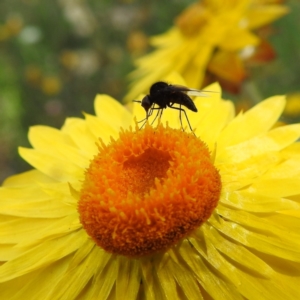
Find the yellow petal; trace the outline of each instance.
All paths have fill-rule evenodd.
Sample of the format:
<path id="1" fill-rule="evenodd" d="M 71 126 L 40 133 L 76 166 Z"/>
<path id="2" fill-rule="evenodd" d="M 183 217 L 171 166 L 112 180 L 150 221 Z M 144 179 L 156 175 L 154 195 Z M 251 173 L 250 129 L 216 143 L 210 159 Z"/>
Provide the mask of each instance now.
<path id="1" fill-rule="evenodd" d="M 133 259 L 128 259 L 124 257 L 120 256 L 117 258 L 118 262 L 118 275 L 116 281 L 116 299 L 122 299 L 125 294 L 128 299 L 136 299 L 137 297 L 138 291 L 140 287 L 140 282 L 141 274 L 140 265 L 138 261 Z"/>
<path id="2" fill-rule="evenodd" d="M 0 299 L 20 300 L 25 299 L 32 299 L 32 294 L 37 299 L 46 299 L 46 298 L 60 279 L 66 268 L 70 259 L 68 256 L 59 260 L 59 262 L 53 263 L 46 268 L 38 269 L 22 276 L 3 283 L 1 283 L 0 295 Z M 45 282 L 49 284 L 46 288 L 40 288 Z"/>
<path id="3" fill-rule="evenodd" d="M 171 258 L 169 262 L 163 267 L 166 268 L 175 279 L 178 285 L 187 299 L 196 299 L 194 300 L 202 299 L 196 280 L 192 273 L 188 272 L 187 273 L 186 267 L 181 264 L 177 264 L 176 261 L 171 261 Z M 168 296 L 166 297 L 174 295 L 174 292 L 169 295 L 165 295 Z M 178 299 L 182 299 L 182 297 L 178 297 Z"/>
<path id="4" fill-rule="evenodd" d="M 299 247 L 300 239 L 292 244 L 291 242 L 282 242 L 280 237 L 275 237 L 269 234 L 267 239 L 265 233 L 258 233 L 252 230 L 242 226 L 234 222 L 225 221 L 220 218 L 216 220 L 215 216 L 209 219 L 209 223 L 226 236 L 252 249 L 281 258 L 288 260 L 300 262 L 300 252 L 298 251 Z"/>
<path id="5" fill-rule="evenodd" d="M 203 81 L 205 76 L 205 71 L 200 68 L 194 65 L 190 65 L 184 72 L 182 72 L 186 82 L 186 85 L 189 87 L 202 86 Z"/>
<path id="6" fill-rule="evenodd" d="M 224 281 L 221 277 L 217 276 L 216 275 L 217 270 L 213 270 L 208 268 L 204 262 L 201 256 L 198 255 L 191 246 L 188 241 L 184 240 L 179 250 L 183 259 L 189 266 L 193 272 L 193 276 L 196 277 L 199 283 L 210 296 L 213 299 L 224 299 L 224 300 L 232 298 L 233 299 L 243 299 L 234 286 L 228 282 Z M 196 297 L 195 299 L 200 299 Z"/>
<path id="7" fill-rule="evenodd" d="M 4 243 L 0 245 L 0 260 L 3 262 L 11 260 L 19 256 L 22 252 L 22 250 L 18 249 L 13 247 L 13 244 L 6 244 L 3 242 Z M 0 294 L 1 296 L 1 292 Z M 1 217 L 2 219 L 2 216 Z"/>
<path id="8" fill-rule="evenodd" d="M 141 78 L 138 82 L 138 84 L 135 83 L 131 85 L 131 89 L 130 90 L 124 98 L 124 102 L 130 102 L 134 100 L 137 100 L 136 97 L 141 94 L 148 92 L 152 84 L 160 80 L 164 75 L 169 73 L 172 68 L 170 64 L 165 64 L 167 65 L 163 65 L 159 68 L 154 68 L 156 69 L 152 71 L 154 72 L 145 72 L 150 74 L 146 74 L 148 75 L 142 77 L 137 75 L 133 73 L 134 77 L 138 77 L 136 78 L 141 77 Z"/>
<path id="9" fill-rule="evenodd" d="M 1 215 L 1 219 L 4 222 L 0 224 L 0 238 L 1 244 L 14 244 L 22 242 L 27 240 L 32 233 L 37 231 L 36 228 L 45 228 L 49 226 L 53 223 L 53 219 L 49 218 L 30 218 L 26 219 L 26 221 L 22 218 L 17 218 L 10 216 Z M 13 230 L 14 234 L 10 234 Z M 1 245 L 0 249 L 3 246 Z"/>
<path id="10" fill-rule="evenodd" d="M 205 119 L 206 119 L 208 114 L 211 112 L 212 108 L 219 104 L 221 100 L 221 89 L 219 83 L 215 83 L 208 86 L 203 89 L 203 97 L 198 96 L 193 99 L 197 108 L 198 112 L 194 113 L 195 112 L 189 112 L 188 110 L 189 115 L 189 119 L 193 128 L 196 127 L 200 127 L 202 126 L 201 122 Z"/>
<path id="11" fill-rule="evenodd" d="M 87 237 L 85 232 L 81 230 L 55 239 L 46 241 L 35 247 L 23 253 L 18 257 L 13 260 L 7 262 L 1 267 L 0 282 L 7 281 L 14 278 L 18 277 L 43 267 L 48 266 L 52 263 L 64 257 L 78 249 L 86 241 Z"/>
<path id="12" fill-rule="evenodd" d="M 281 152 L 284 158 L 288 159 L 292 157 L 296 159 L 300 158 L 300 143 L 298 142 L 289 146 L 282 151 Z"/>
<path id="13" fill-rule="evenodd" d="M 209 149 L 213 149 L 215 146 L 217 140 L 220 133 L 232 118 L 234 113 L 234 107 L 232 102 L 226 101 L 222 101 L 214 106 L 207 115 L 203 117 L 203 120 L 196 124 L 197 131 L 196 132 L 199 137 L 208 145 Z"/>
<path id="14" fill-rule="evenodd" d="M 98 149 L 97 148 L 94 135 L 92 134 L 88 128 L 86 123 L 85 120 L 77 118 L 67 118 L 62 128 L 62 131 L 67 134 L 70 139 L 72 139 L 73 143 L 77 145 L 77 147 L 82 150 L 81 151 L 86 153 L 85 156 L 91 155 L 92 158 L 94 154 L 96 154 Z"/>
<path id="15" fill-rule="evenodd" d="M 266 212 L 270 212 L 286 210 L 300 210 L 300 204 L 295 201 L 290 200 L 285 198 L 273 196 L 273 197 L 266 195 L 254 195 L 248 191 L 239 191 L 224 193 L 221 197 L 221 202 L 234 208 L 252 212 L 259 212 L 261 213 Z"/>
<path id="16" fill-rule="evenodd" d="M 261 179 L 284 178 L 288 178 L 299 177 L 300 175 L 300 157 L 296 158 L 292 158 L 285 161 L 273 168 L 267 171 L 261 178 Z"/>
<path id="17" fill-rule="evenodd" d="M 172 272 L 170 272 L 169 268 L 165 267 L 158 268 L 156 271 L 158 278 L 160 282 L 165 295 L 166 295 L 171 299 L 178 299 L 178 294 L 176 288 L 176 282 L 174 277 L 173 276 Z"/>
<path id="18" fill-rule="evenodd" d="M 64 203 L 64 199 L 65 195 L 60 195 L 60 197 L 53 197 L 45 192 L 38 186 L 33 186 L 21 188 L 4 188 L 0 189 L 0 198 L 1 200 L 0 213 L 6 215 L 17 216 L 31 218 L 56 218 L 63 217 L 70 214 L 74 213 L 74 207 L 71 206 Z"/>
<path id="19" fill-rule="evenodd" d="M 56 129 L 50 127 L 44 126 L 34 126 L 30 128 L 28 136 L 31 144 L 35 149 L 50 154 L 54 153 L 58 156 L 65 159 L 66 161 L 70 161 L 70 163 L 76 163 L 80 168 L 85 168 L 89 162 L 90 156 L 85 154 L 87 153 L 77 148 L 75 144 L 65 136 L 64 136 L 62 132 Z"/>
<path id="20" fill-rule="evenodd" d="M 132 117 L 129 111 L 122 105 L 117 101 L 111 97 L 107 95 L 102 95 L 102 94 L 96 96 L 94 104 L 97 117 L 102 120 L 108 124 L 113 128 L 118 131 L 120 127 L 127 128 L 131 122 Z"/>
<path id="21" fill-rule="evenodd" d="M 3 187 L 12 187 L 17 186 L 19 187 L 25 185 L 31 185 L 34 183 L 36 184 L 41 182 L 46 183 L 51 183 L 55 182 L 53 179 L 47 176 L 39 171 L 34 169 L 29 171 L 8 177 L 3 183 Z"/>
<path id="22" fill-rule="evenodd" d="M 73 214 L 68 215 L 60 219 L 53 219 L 51 224 L 44 228 L 38 231 L 32 232 L 29 237 L 25 240 L 18 243 L 15 247 L 19 248 L 23 248 L 25 249 L 31 247 L 33 248 L 36 244 L 40 244 L 41 242 L 56 238 L 70 233 L 82 228 L 82 226 L 78 218 L 77 212 L 73 212 Z"/>
<path id="23" fill-rule="evenodd" d="M 94 280 L 92 286 L 92 295 L 91 299 L 104 299 L 102 300 L 108 299 L 108 298 L 111 293 L 111 291 L 116 281 L 118 271 L 118 267 L 117 260 L 115 259 L 109 259 L 111 260 L 107 263 L 108 267 L 103 270 L 102 268 L 99 268 L 100 272 L 98 271 L 96 275 L 94 276 Z"/>
<path id="24" fill-rule="evenodd" d="M 252 214 L 248 212 L 243 211 L 239 211 L 232 209 L 228 209 L 225 205 L 219 204 L 216 210 L 219 216 L 230 222 L 232 221 L 237 224 L 241 225 L 245 227 L 255 229 L 256 232 L 260 234 L 264 234 L 268 235 L 268 233 L 272 232 L 272 237 L 276 240 L 281 242 L 281 246 L 285 247 L 289 250 L 296 250 L 300 243 L 299 238 L 298 228 L 289 227 L 289 235 L 285 234 L 286 232 L 286 225 L 284 221 L 284 217 L 281 215 L 282 223 L 273 222 L 271 218 L 270 220 L 267 215 Z"/>
<path id="25" fill-rule="evenodd" d="M 263 179 L 256 182 L 251 186 L 251 192 L 257 193 L 261 195 L 267 195 L 273 197 L 279 196 L 282 197 L 286 197 L 300 194 L 300 179 L 299 177 L 297 178 L 289 178 Z"/>
<path id="26" fill-rule="evenodd" d="M 177 43 L 179 37 L 180 39 L 181 35 L 180 32 L 177 27 L 173 27 L 164 33 L 150 38 L 150 41 L 153 46 L 160 47 L 165 47 L 171 45 L 172 45 L 175 43 Z"/>
<path id="27" fill-rule="evenodd" d="M 219 151 L 217 157 L 217 162 L 232 162 L 237 163 L 248 159 L 252 157 L 259 156 L 269 152 L 276 151 L 280 151 L 294 142 L 299 138 L 300 134 L 300 124 L 294 124 L 276 128 L 266 133 L 263 133 L 259 136 L 253 138 L 241 143 L 227 148 L 222 150 L 218 142 L 218 149 Z"/>
<path id="28" fill-rule="evenodd" d="M 297 294 L 297 277 L 294 281 L 291 276 L 284 274 L 289 274 L 292 272 L 299 272 L 291 265 L 296 264 L 285 260 L 280 261 L 277 257 L 273 262 L 265 256 L 260 257 L 260 253 L 256 251 L 252 254 L 250 253 L 249 257 L 253 257 L 254 253 L 257 257 L 255 260 L 263 269 L 256 269 L 257 273 L 253 272 L 253 268 L 249 269 L 240 267 L 240 264 L 235 264 L 231 257 L 236 255 L 232 253 L 231 254 L 224 252 L 231 249 L 239 253 L 241 245 L 230 238 L 226 240 L 226 236 L 222 236 L 218 237 L 212 227 L 205 224 L 203 235 L 206 245 L 205 251 L 203 255 L 207 260 L 211 264 L 228 280 L 234 282 L 235 287 L 240 294 L 246 296 L 250 299 L 260 299 L 263 293 L 268 299 L 287 298 L 287 297 L 292 300 Z M 267 266 L 271 263 L 274 263 L 271 269 Z M 233 245 L 227 245 L 229 248 L 226 247 L 227 241 Z M 197 247 L 194 247 L 198 250 L 199 243 L 196 243 Z M 200 240 L 203 244 L 203 239 L 201 236 Z M 282 264 L 279 268 L 279 261 Z M 263 265 L 263 261 L 265 261 L 266 265 Z M 287 295 L 287 286 L 289 291 Z M 239 259 L 243 260 L 244 256 Z M 225 253 L 221 255 L 222 251 Z"/>
<path id="29" fill-rule="evenodd" d="M 247 159 L 239 162 L 232 161 L 224 162 L 216 160 L 215 164 L 219 171 L 222 178 L 224 191 L 235 191 L 240 189 L 245 186 L 250 184 L 258 178 L 262 176 L 265 172 L 271 169 L 282 161 L 282 158 L 280 154 L 275 152 L 268 152 L 258 156 L 251 156 Z"/>
<path id="30" fill-rule="evenodd" d="M 140 263 L 141 263 L 142 277 L 143 288 L 145 296 L 145 299 L 153 300 L 158 299 L 164 299 L 165 297 L 159 280 L 156 274 L 156 272 L 153 272 L 153 265 L 151 261 L 147 260 L 141 260 Z"/>
<path id="31" fill-rule="evenodd" d="M 180 70 L 179 68 L 178 70 L 182 75 L 183 76 L 187 86 L 193 88 L 201 87 L 203 84 L 204 77 L 205 73 L 205 70 L 208 64 L 210 58 L 212 54 L 213 48 L 209 45 L 203 45 L 199 50 L 198 43 L 197 45 L 196 43 L 194 52 L 189 55 L 186 56 L 189 57 L 194 57 L 191 61 L 187 61 Z M 201 43 L 201 41 L 198 42 Z"/>
<path id="32" fill-rule="evenodd" d="M 246 141 L 254 136 L 259 135 L 266 132 L 272 127 L 279 117 L 283 110 L 285 103 L 284 96 L 274 96 L 260 103 L 248 111 L 244 114 L 238 115 L 222 132 L 219 137 L 218 142 L 218 148 L 222 149 L 226 146 L 226 147 L 240 143 Z"/>
<path id="33" fill-rule="evenodd" d="M 266 25 L 281 17 L 289 12 L 288 8 L 284 6 L 273 4 L 275 5 L 262 5 L 252 6 L 250 10 L 246 13 L 247 23 L 248 21 L 247 27 L 250 29 L 255 29 Z"/>
<path id="34" fill-rule="evenodd" d="M 251 273 L 254 275 L 261 275 L 262 277 L 269 278 L 273 271 L 271 267 L 265 262 L 257 256 L 255 255 L 245 247 L 241 245 L 232 242 L 228 240 L 223 238 L 217 230 L 212 227 L 209 228 L 210 233 L 206 235 L 211 244 L 219 251 L 245 268 L 247 268 L 249 273 Z M 209 227 L 205 227 L 205 234 L 207 231 Z M 247 257 L 247 260 L 244 258 Z"/>
<path id="35" fill-rule="evenodd" d="M 94 136 L 95 143 L 96 142 L 100 141 L 99 140 L 100 137 L 104 143 L 108 143 L 111 137 L 116 138 L 118 137 L 119 130 L 118 130 L 102 120 L 92 115 L 85 113 L 84 114 L 86 123 L 89 130 Z"/>
<path id="36" fill-rule="evenodd" d="M 213 230 L 211 233 L 211 226 L 207 227 L 204 223 L 202 230 L 198 230 L 195 238 L 189 239 L 189 240 L 202 257 L 203 256 L 208 264 L 218 272 L 226 281 L 226 282 L 230 288 L 233 285 L 232 289 L 235 289 L 243 295 L 253 295 L 253 299 L 258 298 L 261 294 L 261 289 L 257 286 L 256 281 L 256 277 L 252 278 L 248 275 L 241 271 L 239 267 L 232 263 L 233 261 L 226 256 L 221 254 L 216 248 L 211 238 L 213 234 Z M 237 244 L 233 243 L 232 247 L 233 247 Z M 249 282 L 249 278 L 253 280 Z M 242 246 L 236 245 L 240 248 Z M 201 232 L 201 235 L 198 234 Z"/>
<path id="37" fill-rule="evenodd" d="M 177 72 L 172 72 L 168 74 L 164 79 L 164 81 L 170 84 L 176 85 L 180 85 L 185 86 L 186 84 L 186 83 L 182 76 Z"/>
<path id="38" fill-rule="evenodd" d="M 57 285 L 53 288 L 53 292 L 46 295 L 44 299 L 59 299 L 63 300 L 74 299 L 84 290 L 88 283 L 91 279 L 98 271 L 99 265 L 98 261 L 102 260 L 107 262 L 109 260 L 104 258 L 104 256 L 109 257 L 105 252 L 95 246 L 91 241 L 87 240 L 82 247 L 77 250 L 64 273 L 59 279 Z"/>
<path id="39" fill-rule="evenodd" d="M 224 40 L 220 42 L 220 46 L 219 46 L 222 50 L 229 51 L 238 51 L 246 47 L 247 46 L 257 46 L 259 43 L 260 39 L 254 34 L 248 31 L 248 29 L 236 28 L 232 28 L 226 36 L 224 36 Z"/>
<path id="40" fill-rule="evenodd" d="M 79 180 L 83 179 L 84 171 L 85 168 L 82 168 L 77 165 L 75 161 L 66 161 L 65 157 L 61 157 L 56 153 L 46 153 L 32 149 L 30 149 L 19 147 L 19 152 L 20 156 L 38 170 L 50 177 L 58 181 L 63 181 L 67 182 L 68 181 L 72 182 L 74 179 Z"/>
<path id="41" fill-rule="evenodd" d="M 300 219 L 300 209 L 296 210 L 284 210 L 280 211 L 280 213 L 291 216 L 298 217 L 296 218 Z"/>

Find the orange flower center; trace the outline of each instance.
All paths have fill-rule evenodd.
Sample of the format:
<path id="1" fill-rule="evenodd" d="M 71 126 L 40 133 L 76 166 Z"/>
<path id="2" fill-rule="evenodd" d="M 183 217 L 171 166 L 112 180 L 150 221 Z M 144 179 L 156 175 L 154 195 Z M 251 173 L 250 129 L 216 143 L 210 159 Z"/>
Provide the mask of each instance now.
<path id="1" fill-rule="evenodd" d="M 102 143 L 99 147 L 99 153 L 92 161 L 87 171 L 80 195 L 78 207 L 81 222 L 87 232 L 97 244 L 108 252 L 133 257 L 138 257 L 166 250 L 173 246 L 208 219 L 216 206 L 219 198 L 221 187 L 220 177 L 211 160 L 210 154 L 205 144 L 200 140 L 191 134 L 160 125 L 155 129 L 148 124 L 144 130 L 126 131 L 121 131 L 119 139 L 106 146 Z"/>

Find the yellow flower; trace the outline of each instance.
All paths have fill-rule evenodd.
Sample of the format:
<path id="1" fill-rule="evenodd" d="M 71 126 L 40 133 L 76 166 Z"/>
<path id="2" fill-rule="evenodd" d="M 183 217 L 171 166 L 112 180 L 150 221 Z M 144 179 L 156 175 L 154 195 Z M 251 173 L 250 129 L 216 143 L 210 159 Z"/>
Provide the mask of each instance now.
<path id="1" fill-rule="evenodd" d="M 27 66 L 26 66 L 24 74 L 26 81 L 30 84 L 34 86 L 38 86 L 41 84 L 42 76 L 42 70 L 36 65 L 29 65 Z"/>
<path id="2" fill-rule="evenodd" d="M 28 137 L 34 149 L 20 148 L 20 155 L 36 169 L 8 178 L 0 190 L 0 259 L 3 263 L 0 268 L 0 299 L 219 299 L 297 299 L 299 293 L 300 267 L 300 161 L 299 148 L 300 124 L 271 129 L 285 106 L 284 96 L 271 97 L 248 111 L 235 117 L 232 103 L 221 99 L 218 84 L 207 89 L 217 92 L 206 98 L 194 99 L 199 113 L 190 113 L 189 118 L 197 136 L 179 129 L 178 111 L 169 109 L 164 112 L 161 124 L 153 126 L 148 125 L 143 129 L 128 129 L 131 125 L 135 126 L 134 117 L 142 119 L 145 113 L 138 103 L 133 105 L 133 113 L 107 95 L 98 95 L 95 101 L 96 116 L 85 114 L 85 119 L 68 118 L 61 130 L 43 126 L 31 127 Z"/>
<path id="3" fill-rule="evenodd" d="M 5 23 L 6 24 L 0 25 L 0 41 L 4 41 L 7 40 L 12 37 L 18 35 L 21 30 L 23 26 L 23 21 L 20 17 L 15 15 L 12 15 L 8 17 Z"/>
<path id="4" fill-rule="evenodd" d="M 80 60 L 79 56 L 75 51 L 67 50 L 63 50 L 60 56 L 60 60 L 63 66 L 70 70 L 74 70 L 79 64 L 79 60 Z"/>
<path id="5" fill-rule="evenodd" d="M 61 91 L 62 87 L 61 81 L 60 81 L 59 77 L 53 76 L 47 76 L 43 78 L 41 82 L 41 89 L 45 94 L 50 96 L 55 95 L 56 95 Z"/>
<path id="6" fill-rule="evenodd" d="M 300 94 L 299 92 L 295 92 L 290 94 L 287 96 L 287 104 L 284 111 L 284 115 L 288 117 L 295 118 L 299 117 L 300 113 Z"/>
<path id="7" fill-rule="evenodd" d="M 133 101 L 140 93 L 144 93 L 153 82 L 164 80 L 171 72 L 176 71 L 184 78 L 188 87 L 201 88 L 206 84 L 217 81 L 221 82 L 223 86 L 232 91 L 237 89 L 246 76 L 245 63 L 246 59 L 268 60 L 274 56 L 272 49 L 266 41 L 260 38 L 253 31 L 272 22 L 288 12 L 287 8 L 275 2 L 279 1 L 247 0 L 231 0 L 225 1 L 221 0 L 203 1 L 196 2 L 186 9 L 176 20 L 175 25 L 165 33 L 151 38 L 150 42 L 156 50 L 136 60 L 136 70 L 132 72 L 129 78 L 132 82 L 131 87 L 124 101 Z"/>
<path id="8" fill-rule="evenodd" d="M 140 55 L 144 53 L 145 52 L 148 45 L 148 39 L 146 35 L 142 31 L 136 30 L 130 33 L 127 39 L 126 45 L 127 43 L 127 48 L 132 56 L 135 57 Z"/>

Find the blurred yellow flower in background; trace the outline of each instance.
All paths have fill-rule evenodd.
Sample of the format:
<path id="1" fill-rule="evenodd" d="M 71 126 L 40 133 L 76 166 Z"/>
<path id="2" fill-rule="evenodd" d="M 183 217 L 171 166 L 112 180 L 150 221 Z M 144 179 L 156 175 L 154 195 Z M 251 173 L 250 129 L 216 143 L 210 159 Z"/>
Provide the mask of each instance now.
<path id="1" fill-rule="evenodd" d="M 19 34 L 23 26 L 23 20 L 17 15 L 12 15 L 8 17 L 5 23 L 0 25 L 0 42 L 3 41 L 7 40 Z"/>
<path id="2" fill-rule="evenodd" d="M 231 0 L 227 1 L 215 0 L 213 1 L 200 1 L 196 2 L 186 9 L 175 21 L 175 25 L 165 33 L 151 38 L 150 43 L 156 50 L 136 60 L 136 70 L 130 73 L 131 87 L 124 101 L 130 101 L 136 98 L 140 93 L 144 93 L 153 82 L 165 79 L 171 72 L 176 71 L 182 75 L 188 87 L 199 88 L 218 80 L 224 88 L 230 91 L 237 91 L 240 85 L 247 75 L 246 62 L 252 60 L 265 61 L 274 57 L 273 50 L 266 40 L 253 33 L 289 12 L 287 8 L 276 1 L 250 0 Z"/>
<path id="3" fill-rule="evenodd" d="M 295 118 L 299 117 L 300 115 L 300 94 L 299 92 L 295 92 L 288 95 L 287 96 L 287 104 L 284 111 L 284 115 L 288 117 Z"/>
<path id="4" fill-rule="evenodd" d="M 128 37 L 127 42 L 127 48 L 133 57 L 143 54 L 145 52 L 148 45 L 148 39 L 146 35 L 142 31 L 136 30 L 134 31 L 132 31 Z"/>
<path id="5" fill-rule="evenodd" d="M 24 75 L 26 82 L 32 86 L 33 87 L 40 89 L 45 95 L 52 96 L 56 95 L 60 93 L 62 89 L 62 84 L 61 80 L 59 76 L 51 75 L 47 75 L 43 74 L 43 71 L 36 65 L 28 65 L 25 70 Z"/>
<path id="6" fill-rule="evenodd" d="M 42 78 L 41 85 L 41 90 L 42 90 L 44 94 L 51 96 L 56 95 L 60 92 L 62 88 L 62 84 L 59 77 L 55 76 L 46 76 Z"/>
<path id="7" fill-rule="evenodd" d="M 61 130 L 43 126 L 33 126 L 28 134 L 33 149 L 20 148 L 20 155 L 36 169 L 7 179 L 0 191 L 0 299 L 7 299 L 174 299 L 297 299 L 299 292 L 300 268 L 300 145 L 296 142 L 300 135 L 300 123 L 271 129 L 284 109 L 285 101 L 283 96 L 274 96 L 262 102 L 250 110 L 235 117 L 232 102 L 222 100 L 219 85 L 213 85 L 207 88 L 213 92 L 210 97 L 194 99 L 199 113 L 190 113 L 189 118 L 197 136 L 180 130 L 178 111 L 165 110 L 160 124 L 142 129 L 128 129 L 135 124 L 134 118 L 143 119 L 145 112 L 139 104 L 133 103 L 132 112 L 107 95 L 97 95 L 95 102 L 96 116 L 85 114 L 85 119 L 68 118 Z M 177 80 L 172 83 L 185 84 Z"/>
<path id="8" fill-rule="evenodd" d="M 41 82 L 43 76 L 42 71 L 37 65 L 29 65 L 25 67 L 24 75 L 26 82 L 33 86 L 38 87 L 40 86 Z"/>
<path id="9" fill-rule="evenodd" d="M 70 70 L 72 70 L 76 68 L 79 63 L 79 57 L 77 53 L 73 51 L 67 50 L 63 50 L 60 56 L 60 60 L 63 66 Z"/>

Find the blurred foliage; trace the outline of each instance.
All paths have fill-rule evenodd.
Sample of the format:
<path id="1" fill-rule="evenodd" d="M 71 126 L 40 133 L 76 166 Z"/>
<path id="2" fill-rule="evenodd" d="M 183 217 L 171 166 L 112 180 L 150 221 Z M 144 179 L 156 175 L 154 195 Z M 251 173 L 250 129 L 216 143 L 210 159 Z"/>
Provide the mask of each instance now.
<path id="1" fill-rule="evenodd" d="M 126 77 L 133 68 L 132 59 L 149 51 L 147 37 L 164 32 L 172 25 L 175 17 L 193 1 L 159 0 L 148 2 L 142 1 L 56 0 L 50 2 L 34 0 L 1 0 L 0 5 L 0 166 L 0 182 L 7 176 L 31 168 L 17 155 L 17 145 L 28 146 L 27 133 L 29 126 L 41 124 L 60 128 L 67 116 L 82 116 L 81 111 L 93 113 L 93 99 L 97 93 L 106 93 L 121 100 L 126 91 L 128 82 Z M 253 77 L 246 85 L 251 94 L 260 94 L 262 98 L 276 94 L 293 93 L 291 97 L 296 108 L 300 100 L 299 96 L 300 86 L 300 41 L 299 37 L 300 25 L 300 1 L 293 0 L 286 3 L 291 9 L 291 13 L 276 22 L 272 28 L 270 40 L 277 53 L 277 59 L 266 65 L 257 67 L 253 73 Z M 246 108 L 252 105 L 240 94 L 239 98 L 235 97 L 239 107 Z M 286 117 L 286 122 L 299 121 L 299 114 L 293 114 Z M 231 94 L 225 96 L 233 98 Z"/>

